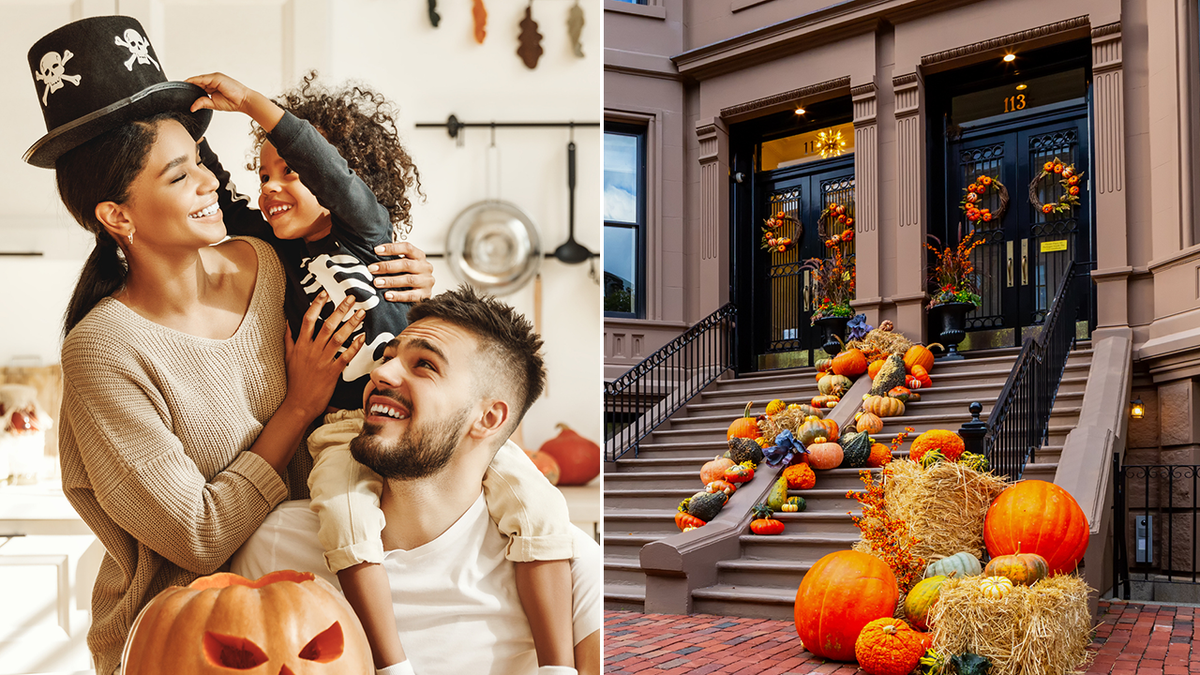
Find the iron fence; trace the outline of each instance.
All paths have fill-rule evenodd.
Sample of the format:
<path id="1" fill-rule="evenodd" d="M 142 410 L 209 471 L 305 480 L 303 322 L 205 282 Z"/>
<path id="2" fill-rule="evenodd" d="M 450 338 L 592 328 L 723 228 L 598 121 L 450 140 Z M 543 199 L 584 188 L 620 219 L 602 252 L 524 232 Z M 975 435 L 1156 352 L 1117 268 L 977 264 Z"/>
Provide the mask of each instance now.
<path id="1" fill-rule="evenodd" d="M 1200 501 L 1197 496 L 1200 485 L 1200 465 L 1121 465 L 1119 456 L 1114 455 L 1114 506 L 1113 597 L 1129 600 L 1134 595 L 1142 596 L 1148 593 L 1159 598 L 1195 603 L 1200 596 L 1200 589 L 1194 588 L 1200 581 Z M 1154 586 L 1174 583 L 1173 590 L 1145 588 L 1140 592 L 1131 585 L 1139 582 Z M 1181 583 L 1193 588 L 1180 588 Z M 1130 548 L 1133 552 L 1132 561 L 1129 555 Z"/>
<path id="2" fill-rule="evenodd" d="M 736 307 L 730 302 L 709 315 L 612 382 L 605 385 L 606 461 L 615 461 L 632 449 L 636 456 L 639 443 L 709 384 L 733 366 L 733 334 L 737 312 Z"/>

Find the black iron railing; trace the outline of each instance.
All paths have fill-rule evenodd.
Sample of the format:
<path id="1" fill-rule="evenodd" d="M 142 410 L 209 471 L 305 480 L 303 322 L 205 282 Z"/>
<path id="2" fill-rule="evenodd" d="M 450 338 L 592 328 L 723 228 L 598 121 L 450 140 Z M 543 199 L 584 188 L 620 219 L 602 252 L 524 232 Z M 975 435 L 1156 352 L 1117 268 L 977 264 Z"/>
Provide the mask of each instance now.
<path id="1" fill-rule="evenodd" d="M 1077 262 L 1068 265 L 1039 334 L 1026 340 L 1003 389 L 987 420 L 987 432 L 983 439 L 983 451 L 995 473 L 1017 479 L 1021 477 L 1026 464 L 1032 461 L 1048 435 L 1048 424 L 1067 359 L 1076 337 L 1076 307 L 1081 296 L 1077 289 Z"/>
<path id="2" fill-rule="evenodd" d="M 1121 465 L 1119 456 L 1114 454 L 1114 496 L 1113 597 L 1127 599 L 1153 599 L 1154 587 L 1163 584 L 1185 584 L 1193 588 L 1175 590 L 1173 597 L 1182 602 L 1195 602 L 1200 596 L 1200 560 L 1200 499 L 1196 496 L 1200 483 L 1200 465 Z M 1134 560 L 1128 559 L 1132 547 Z"/>
<path id="3" fill-rule="evenodd" d="M 631 449 L 637 454 L 637 444 L 709 384 L 733 366 L 733 330 L 737 314 L 736 307 L 730 302 L 697 323 L 615 380 L 605 385 L 606 460 L 615 461 Z"/>

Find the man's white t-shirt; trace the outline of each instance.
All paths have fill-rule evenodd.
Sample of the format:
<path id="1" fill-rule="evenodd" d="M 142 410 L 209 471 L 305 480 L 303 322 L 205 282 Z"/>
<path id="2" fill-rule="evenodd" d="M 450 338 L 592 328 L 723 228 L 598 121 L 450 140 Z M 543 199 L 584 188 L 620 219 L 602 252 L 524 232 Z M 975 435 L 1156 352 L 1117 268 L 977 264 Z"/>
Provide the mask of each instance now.
<path id="1" fill-rule="evenodd" d="M 517 594 L 513 563 L 504 557 L 507 539 L 490 519 L 482 493 L 469 509 L 437 539 L 415 549 L 386 551 L 383 565 L 389 578 L 400 639 L 414 670 L 421 675 L 476 673 L 514 674 L 537 672 L 537 660 L 531 630 Z M 253 579 L 280 568 L 311 572 L 339 587 L 337 577 L 327 569 L 317 534 L 319 522 L 306 500 L 281 503 L 232 559 L 232 572 Z M 575 644 L 602 627 L 602 568 L 599 545 L 576 527 L 576 557 L 572 561 L 573 591 L 573 628 Z"/>

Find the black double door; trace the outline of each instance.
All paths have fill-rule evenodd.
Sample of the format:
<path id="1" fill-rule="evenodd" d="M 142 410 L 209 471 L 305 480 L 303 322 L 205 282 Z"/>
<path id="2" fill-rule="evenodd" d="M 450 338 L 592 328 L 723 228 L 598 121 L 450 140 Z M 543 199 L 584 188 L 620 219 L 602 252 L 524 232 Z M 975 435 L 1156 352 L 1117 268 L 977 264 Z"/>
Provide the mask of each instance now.
<path id="1" fill-rule="evenodd" d="M 738 305 L 743 329 L 740 333 L 749 343 L 752 368 L 756 370 L 808 366 L 825 353 L 818 350 L 824 341 L 823 329 L 811 326 L 811 315 L 820 301 L 811 272 L 801 268 L 807 259 L 828 257 L 829 253 L 823 238 L 844 231 L 843 225 L 817 222 L 819 214 L 830 204 L 842 204 L 852 215 L 854 200 L 854 172 L 852 155 L 835 159 L 760 173 L 754 179 L 751 193 L 737 216 L 740 259 L 745 262 L 737 272 L 739 292 Z M 760 249 L 762 227 L 767 219 L 780 214 L 785 216 L 784 232 L 797 243 L 784 252 Z M 854 243 L 842 247 L 844 253 L 854 253 Z"/>
<path id="2" fill-rule="evenodd" d="M 967 316 L 968 336 L 961 347 L 968 349 L 1017 346 L 1042 323 L 1070 261 L 1089 263 L 1092 249 L 1092 222 L 1086 105 L 1027 116 L 1021 120 L 966 129 L 958 139 L 947 144 L 947 224 L 941 244 L 953 246 L 970 230 L 959 204 L 966 188 L 981 176 L 999 178 L 1008 191 L 1008 204 L 1002 218 L 975 224 L 976 238 L 982 241 L 971 255 L 980 283 L 981 306 Z M 1031 183 L 1047 163 L 1056 159 L 1085 173 L 1080 181 L 1080 205 L 1064 213 L 1044 213 L 1035 203 L 1056 204 L 1066 188 L 1058 182 L 1061 176 L 1045 177 L 1031 190 Z M 1002 198 L 997 191 L 988 191 L 979 204 L 998 214 Z M 1087 322 L 1091 307 L 1078 307 L 1076 319 Z"/>

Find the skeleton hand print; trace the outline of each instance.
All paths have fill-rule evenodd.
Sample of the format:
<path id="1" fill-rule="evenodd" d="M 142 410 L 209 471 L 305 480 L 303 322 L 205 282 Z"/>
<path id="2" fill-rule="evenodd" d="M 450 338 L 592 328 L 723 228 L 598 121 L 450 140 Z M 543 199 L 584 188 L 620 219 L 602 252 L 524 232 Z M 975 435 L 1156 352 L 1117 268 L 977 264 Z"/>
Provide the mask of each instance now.
<path id="1" fill-rule="evenodd" d="M 35 75 L 36 80 L 47 83 L 42 98 L 43 106 L 48 105 L 48 95 L 64 87 L 63 81 L 68 81 L 77 86 L 80 84 L 81 75 L 64 75 L 65 64 L 74 55 L 68 49 L 60 56 L 57 52 L 52 51 L 45 54 L 41 59 L 39 70 Z"/>
<path id="2" fill-rule="evenodd" d="M 380 299 L 372 285 L 373 276 L 362 262 L 353 256 L 321 254 L 302 261 L 302 266 L 309 273 L 300 281 L 310 298 L 323 289 L 329 294 L 331 302 L 330 307 L 335 307 L 347 296 L 353 296 L 358 304 L 354 307 L 368 312 L 379 304 Z M 371 372 L 382 357 L 383 347 L 395 336 L 385 332 L 376 336 L 364 346 L 342 373 L 342 380 L 352 382 Z"/>
<path id="3" fill-rule="evenodd" d="M 130 51 L 131 56 L 124 64 L 130 72 L 135 61 L 140 64 L 144 65 L 152 63 L 161 72 L 160 64 L 149 54 L 149 42 L 133 28 L 125 29 L 123 40 L 119 35 L 114 37 L 115 44 L 124 47 Z"/>

